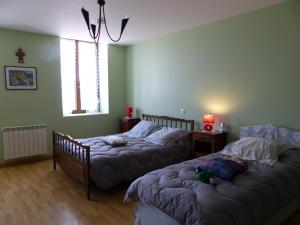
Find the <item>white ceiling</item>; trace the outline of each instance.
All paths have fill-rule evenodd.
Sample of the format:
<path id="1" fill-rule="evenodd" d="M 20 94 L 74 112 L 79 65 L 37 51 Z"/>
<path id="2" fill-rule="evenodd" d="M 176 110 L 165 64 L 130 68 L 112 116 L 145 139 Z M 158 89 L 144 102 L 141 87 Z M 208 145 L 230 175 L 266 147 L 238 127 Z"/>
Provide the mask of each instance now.
<path id="1" fill-rule="evenodd" d="M 109 28 L 114 37 L 119 36 L 121 19 L 126 15 L 131 17 L 120 42 L 122 44 L 130 44 L 165 35 L 174 32 L 190 28 L 254 10 L 278 3 L 284 2 L 286 0 L 106 0 L 106 5 L 105 10 Z M 97 0 L 0 0 L 0 27 L 25 31 L 56 35 L 61 37 L 92 41 L 88 34 L 87 28 L 81 13 L 81 7 L 84 6 L 90 13 L 90 20 L 95 22 L 98 15 L 98 7 Z M 101 41 L 109 42 L 103 29 Z"/>

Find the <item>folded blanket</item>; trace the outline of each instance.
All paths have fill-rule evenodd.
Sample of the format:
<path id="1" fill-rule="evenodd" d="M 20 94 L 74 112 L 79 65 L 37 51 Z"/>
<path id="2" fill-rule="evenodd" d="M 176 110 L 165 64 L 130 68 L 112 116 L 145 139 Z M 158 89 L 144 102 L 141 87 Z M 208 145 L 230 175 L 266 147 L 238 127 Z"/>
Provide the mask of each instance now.
<path id="1" fill-rule="evenodd" d="M 118 147 L 123 146 L 127 144 L 127 141 L 121 137 L 114 135 L 111 135 L 103 137 L 103 141 L 107 144 L 112 146 L 113 147 Z"/>

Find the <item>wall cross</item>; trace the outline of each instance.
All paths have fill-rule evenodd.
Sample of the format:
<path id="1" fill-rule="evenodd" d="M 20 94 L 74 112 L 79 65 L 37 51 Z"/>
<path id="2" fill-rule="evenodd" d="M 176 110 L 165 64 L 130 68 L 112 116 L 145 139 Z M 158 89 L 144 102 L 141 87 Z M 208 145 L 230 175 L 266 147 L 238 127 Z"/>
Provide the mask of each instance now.
<path id="1" fill-rule="evenodd" d="M 18 58 L 18 62 L 20 63 L 24 63 L 24 58 L 25 54 L 22 49 L 23 48 L 19 48 L 15 54 Z"/>

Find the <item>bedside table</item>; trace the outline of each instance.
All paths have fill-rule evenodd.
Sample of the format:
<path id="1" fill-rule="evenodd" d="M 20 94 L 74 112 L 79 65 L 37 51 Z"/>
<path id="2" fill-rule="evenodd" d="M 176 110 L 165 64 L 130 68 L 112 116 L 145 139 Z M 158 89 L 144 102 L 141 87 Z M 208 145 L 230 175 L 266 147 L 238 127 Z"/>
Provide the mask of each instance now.
<path id="1" fill-rule="evenodd" d="M 193 157 L 198 157 L 206 155 L 212 153 L 217 152 L 221 150 L 225 147 L 226 143 L 226 139 L 227 133 L 225 132 L 211 131 L 213 132 L 199 131 L 194 131 L 192 137 L 193 147 L 193 151 L 192 153 Z"/>
<path id="2" fill-rule="evenodd" d="M 133 128 L 136 124 L 140 122 L 140 118 L 132 118 L 124 117 L 119 119 L 119 132 L 121 133 L 126 132 Z"/>

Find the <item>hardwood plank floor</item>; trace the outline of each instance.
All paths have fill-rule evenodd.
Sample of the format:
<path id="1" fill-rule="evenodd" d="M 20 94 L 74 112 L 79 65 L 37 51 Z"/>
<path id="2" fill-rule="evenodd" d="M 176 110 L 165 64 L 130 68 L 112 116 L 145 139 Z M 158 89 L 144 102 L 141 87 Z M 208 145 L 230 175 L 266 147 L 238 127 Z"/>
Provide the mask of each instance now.
<path id="1" fill-rule="evenodd" d="M 11 167 L 0 168 L 0 225 L 79 225 L 83 224 L 116 225 L 132 225 L 134 220 L 132 205 L 122 203 L 123 197 L 128 186 L 123 185 L 109 191 L 93 190 L 92 195 L 93 201 L 88 201 L 85 197 L 84 187 L 66 175 L 59 169 L 55 171 L 52 168 L 52 161 L 48 160 L 35 163 Z M 300 225 L 300 211 L 298 211 L 283 225 Z"/>
<path id="2" fill-rule="evenodd" d="M 71 225 L 92 224 L 115 225 L 129 225 L 133 224 L 134 218 L 132 205 L 126 204 L 122 202 L 127 186 L 124 185 L 108 191 L 101 191 L 97 189 L 92 191 L 92 201 L 88 201 L 85 197 L 85 193 L 82 184 L 75 181 L 62 172 L 59 168 L 55 172 L 52 168 L 52 160 L 12 167 L 0 168 L 0 224 L 11 225 Z"/>

